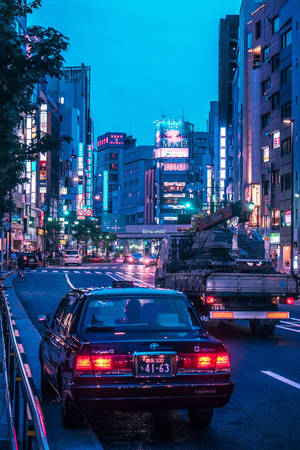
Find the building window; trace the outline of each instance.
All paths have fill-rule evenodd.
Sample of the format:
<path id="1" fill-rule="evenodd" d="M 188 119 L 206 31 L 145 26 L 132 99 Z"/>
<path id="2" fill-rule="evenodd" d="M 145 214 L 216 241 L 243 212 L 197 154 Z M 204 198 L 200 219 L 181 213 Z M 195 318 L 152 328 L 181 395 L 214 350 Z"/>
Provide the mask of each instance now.
<path id="1" fill-rule="evenodd" d="M 291 190 L 291 182 L 292 178 L 290 173 L 281 176 L 281 191 Z"/>
<path id="2" fill-rule="evenodd" d="M 249 32 L 247 41 L 248 45 L 248 50 L 252 48 L 252 33 L 250 33 Z"/>
<path id="3" fill-rule="evenodd" d="M 280 171 L 278 170 L 273 170 L 272 173 L 272 184 L 275 185 L 279 184 L 280 180 Z"/>
<path id="4" fill-rule="evenodd" d="M 269 124 L 270 120 L 270 112 L 268 112 L 264 114 L 261 117 L 261 126 L 262 128 L 266 128 Z"/>
<path id="5" fill-rule="evenodd" d="M 262 60 L 265 61 L 266 61 L 270 52 L 270 46 L 265 46 L 262 50 Z"/>
<path id="6" fill-rule="evenodd" d="M 265 163 L 269 161 L 269 148 L 268 146 L 263 148 L 262 147 L 262 152 L 263 162 L 265 162 Z"/>
<path id="7" fill-rule="evenodd" d="M 110 153 L 109 156 L 110 159 L 117 160 L 118 158 L 118 153 Z"/>
<path id="8" fill-rule="evenodd" d="M 272 19 L 272 32 L 273 34 L 279 31 L 280 27 L 279 22 L 279 16 L 277 16 Z"/>
<path id="9" fill-rule="evenodd" d="M 280 54 L 278 53 L 274 55 L 271 60 L 272 70 L 272 72 L 274 72 L 278 70 L 280 66 Z"/>
<path id="10" fill-rule="evenodd" d="M 118 164 L 116 163 L 112 163 L 110 164 L 109 165 L 109 169 L 112 170 L 118 170 Z"/>
<path id="11" fill-rule="evenodd" d="M 262 82 L 261 85 L 261 92 L 262 96 L 265 96 L 267 91 L 270 87 L 270 78 L 268 78 Z"/>
<path id="12" fill-rule="evenodd" d="M 281 48 L 284 49 L 288 47 L 292 42 L 292 30 L 291 28 L 282 34 L 281 39 Z"/>
<path id="13" fill-rule="evenodd" d="M 268 181 L 264 181 L 262 184 L 263 191 L 263 195 L 268 195 L 269 193 L 269 183 Z"/>
<path id="14" fill-rule="evenodd" d="M 261 36 L 261 21 L 258 21 L 255 26 L 255 35 L 256 39 L 259 39 Z"/>
<path id="15" fill-rule="evenodd" d="M 284 86 L 286 84 L 290 84 L 292 80 L 292 68 L 293 67 L 289 66 L 287 67 L 281 71 L 281 86 Z"/>
<path id="16" fill-rule="evenodd" d="M 276 210 L 272 210 L 272 227 L 279 227 L 280 225 L 280 210 L 278 209 L 274 209 Z"/>
<path id="17" fill-rule="evenodd" d="M 275 93 L 271 96 L 272 107 L 272 110 L 276 109 L 280 104 L 280 92 L 277 92 Z"/>
<path id="18" fill-rule="evenodd" d="M 283 140 L 281 144 L 281 155 L 287 154 L 291 152 L 291 139 L 290 137 L 288 138 Z"/>
<path id="19" fill-rule="evenodd" d="M 291 118 L 292 108 L 292 103 L 290 102 L 288 102 L 283 105 L 282 104 L 281 111 L 281 118 L 282 120 Z"/>

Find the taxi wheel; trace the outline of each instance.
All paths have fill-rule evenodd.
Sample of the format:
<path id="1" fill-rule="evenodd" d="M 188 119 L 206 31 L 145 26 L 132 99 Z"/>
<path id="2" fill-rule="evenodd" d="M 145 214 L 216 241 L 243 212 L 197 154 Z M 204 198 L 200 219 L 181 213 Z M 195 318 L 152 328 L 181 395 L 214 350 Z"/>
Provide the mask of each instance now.
<path id="1" fill-rule="evenodd" d="M 54 391 L 47 377 L 43 368 L 42 366 L 41 368 L 41 392 L 43 401 L 47 401 L 52 397 L 54 396 Z"/>
<path id="2" fill-rule="evenodd" d="M 208 408 L 202 409 L 196 408 L 192 408 L 188 410 L 188 413 L 191 424 L 193 428 L 200 428 L 208 426 L 211 422 L 213 417 L 213 408 Z"/>
<path id="3" fill-rule="evenodd" d="M 83 426 L 83 416 L 82 412 L 73 406 L 71 401 L 68 396 L 64 393 L 62 393 L 61 402 L 61 409 L 62 423 L 64 428 L 69 429 L 75 428 L 79 428 Z"/>

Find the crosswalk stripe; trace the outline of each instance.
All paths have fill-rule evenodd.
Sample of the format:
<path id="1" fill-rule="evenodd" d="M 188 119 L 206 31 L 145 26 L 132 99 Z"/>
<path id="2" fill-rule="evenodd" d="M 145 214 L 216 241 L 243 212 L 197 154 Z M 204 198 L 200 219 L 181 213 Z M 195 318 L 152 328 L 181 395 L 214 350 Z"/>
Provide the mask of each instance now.
<path id="1" fill-rule="evenodd" d="M 94 273 L 98 274 L 102 274 L 102 272 L 97 271 Z"/>
<path id="2" fill-rule="evenodd" d="M 69 270 L 65 270 L 62 272 L 66 273 L 69 273 Z"/>
<path id="3" fill-rule="evenodd" d="M 79 271 L 74 271 L 74 273 L 76 273 L 77 274 L 81 272 Z"/>
<path id="4" fill-rule="evenodd" d="M 91 272 L 89 271 L 84 271 L 84 273 L 91 274 Z"/>
<path id="5" fill-rule="evenodd" d="M 48 272 L 48 270 L 42 270 L 43 273 Z"/>
<path id="6" fill-rule="evenodd" d="M 56 270 L 52 270 L 53 273 L 58 273 L 60 271 Z"/>

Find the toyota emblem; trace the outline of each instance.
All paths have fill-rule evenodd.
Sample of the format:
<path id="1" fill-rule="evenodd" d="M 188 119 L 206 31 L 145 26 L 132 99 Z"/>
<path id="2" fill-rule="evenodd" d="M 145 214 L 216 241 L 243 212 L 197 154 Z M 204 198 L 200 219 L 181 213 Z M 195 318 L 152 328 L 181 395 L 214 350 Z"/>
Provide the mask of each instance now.
<path id="1" fill-rule="evenodd" d="M 157 350 L 159 348 L 159 344 L 157 343 L 154 343 L 150 344 L 150 349 L 153 350 Z"/>

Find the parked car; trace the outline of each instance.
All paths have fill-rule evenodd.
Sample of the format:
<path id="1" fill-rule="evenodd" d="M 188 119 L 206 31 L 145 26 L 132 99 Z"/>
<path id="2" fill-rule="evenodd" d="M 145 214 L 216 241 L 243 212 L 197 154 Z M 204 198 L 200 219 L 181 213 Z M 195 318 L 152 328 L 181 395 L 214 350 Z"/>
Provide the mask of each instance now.
<path id="1" fill-rule="evenodd" d="M 66 266 L 69 264 L 74 264 L 81 265 L 82 263 L 82 257 L 79 252 L 78 250 L 67 250 L 64 252 L 63 261 L 64 265 Z"/>
<path id="2" fill-rule="evenodd" d="M 120 256 L 115 257 L 114 262 L 117 263 L 124 263 L 125 259 L 126 258 L 122 255 L 118 255 Z"/>
<path id="3" fill-rule="evenodd" d="M 24 263 L 25 267 L 28 267 L 32 269 L 36 268 L 39 264 L 37 254 L 33 252 L 26 252 L 22 255 L 24 255 Z"/>
<path id="4" fill-rule="evenodd" d="M 230 360 L 224 345 L 206 332 L 193 307 L 184 294 L 175 291 L 132 287 L 125 288 L 121 287 L 105 288 L 74 289 L 65 295 L 60 303 L 51 323 L 48 316 L 40 316 L 38 320 L 48 326 L 40 343 L 41 387 L 43 399 L 59 395 L 63 426 L 69 428 L 82 426 L 82 413 L 87 412 L 101 412 L 105 410 L 132 410 L 188 409 L 191 423 L 197 427 L 206 426 L 211 422 L 214 408 L 222 407 L 229 401 L 233 388 L 230 372 Z"/>

